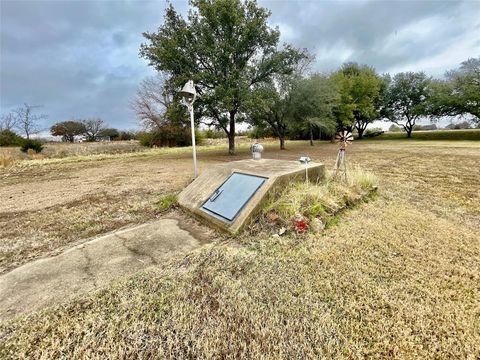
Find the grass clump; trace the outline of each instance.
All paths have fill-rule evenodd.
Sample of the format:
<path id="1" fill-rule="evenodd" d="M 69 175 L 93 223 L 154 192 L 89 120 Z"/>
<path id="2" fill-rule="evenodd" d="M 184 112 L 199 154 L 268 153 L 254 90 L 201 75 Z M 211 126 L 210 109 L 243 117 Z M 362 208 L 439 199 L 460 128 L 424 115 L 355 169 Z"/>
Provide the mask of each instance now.
<path id="1" fill-rule="evenodd" d="M 4 154 L 0 154 L 0 167 L 4 167 L 5 168 L 9 166 L 10 166 L 15 163 L 15 161 L 12 157 L 3 155 Z"/>
<path id="2" fill-rule="evenodd" d="M 175 207 L 178 203 L 178 201 L 177 194 L 168 194 L 164 196 L 156 203 L 156 207 L 158 211 L 163 212 Z"/>
<path id="3" fill-rule="evenodd" d="M 267 227 L 274 228 L 292 228 L 302 233 L 308 229 L 316 232 L 321 231 L 339 212 L 367 197 L 372 191 L 376 190 L 378 181 L 374 174 L 357 166 L 349 170 L 347 181 L 334 178 L 328 173 L 324 181 L 317 183 L 300 182 L 291 184 L 279 194 L 273 194 L 267 201 L 263 209 L 259 222 Z"/>

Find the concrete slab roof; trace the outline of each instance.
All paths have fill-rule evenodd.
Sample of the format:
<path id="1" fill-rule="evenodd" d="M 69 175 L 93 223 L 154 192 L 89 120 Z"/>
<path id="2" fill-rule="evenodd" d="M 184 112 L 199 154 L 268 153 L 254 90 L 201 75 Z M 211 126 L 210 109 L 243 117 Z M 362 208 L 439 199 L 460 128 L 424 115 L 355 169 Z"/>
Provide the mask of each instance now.
<path id="1" fill-rule="evenodd" d="M 305 181 L 307 167 L 309 181 L 316 182 L 322 180 L 325 174 L 325 168 L 323 164 L 315 163 L 310 163 L 306 166 L 297 161 L 292 161 L 269 159 L 254 160 L 250 159 L 230 162 L 214 166 L 204 172 L 181 192 L 179 199 L 179 205 L 210 225 L 222 230 L 233 234 L 237 233 L 256 215 L 271 192 L 291 182 L 298 181 Z M 240 209 L 234 218 L 230 221 L 207 210 L 202 206 L 220 189 L 233 173 L 237 173 L 262 177 L 266 179 Z M 240 189 L 237 196 L 245 196 Z M 221 202 L 222 195 L 218 195 Z"/>

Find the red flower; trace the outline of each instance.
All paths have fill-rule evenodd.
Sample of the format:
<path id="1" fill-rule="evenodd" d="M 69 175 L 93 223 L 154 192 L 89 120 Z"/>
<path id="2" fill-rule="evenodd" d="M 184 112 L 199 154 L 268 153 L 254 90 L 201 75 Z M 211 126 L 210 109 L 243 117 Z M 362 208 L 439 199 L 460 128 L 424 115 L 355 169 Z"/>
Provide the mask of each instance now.
<path id="1" fill-rule="evenodd" d="M 308 225 L 304 220 L 300 219 L 301 220 L 295 220 L 294 222 L 295 230 L 298 232 L 304 232 L 308 230 Z"/>

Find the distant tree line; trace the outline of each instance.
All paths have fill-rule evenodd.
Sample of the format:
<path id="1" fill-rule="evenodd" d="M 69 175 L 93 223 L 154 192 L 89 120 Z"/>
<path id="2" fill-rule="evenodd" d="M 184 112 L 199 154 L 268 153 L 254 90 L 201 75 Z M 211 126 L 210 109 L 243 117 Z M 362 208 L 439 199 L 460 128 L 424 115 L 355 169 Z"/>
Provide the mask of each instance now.
<path id="1" fill-rule="evenodd" d="M 40 120 L 48 118 L 46 114 L 38 114 L 34 111 L 42 106 L 37 105 L 33 106 L 26 103 L 24 105 L 2 115 L 0 119 L 0 146 L 20 146 L 22 151 L 26 151 L 29 149 L 39 152 L 43 149 L 42 142 L 38 139 L 32 139 L 31 136 L 40 133 Z M 130 140 L 137 137 L 136 133 L 129 131 L 120 131 L 114 128 L 109 128 L 101 118 L 93 118 L 82 120 L 70 120 L 55 123 L 50 129 L 51 136 L 62 136 L 62 141 L 69 142 L 81 139 L 87 141 L 94 141 L 106 139 L 111 140 Z M 24 135 L 24 137 L 18 134 Z"/>
<path id="2" fill-rule="evenodd" d="M 107 127 L 104 121 L 99 118 L 90 118 L 92 119 L 78 120 L 70 120 L 56 123 L 51 127 L 50 131 L 53 136 L 61 136 L 63 141 L 70 142 L 74 142 L 76 138 L 81 137 L 86 141 L 96 141 L 100 139 L 117 140 L 129 140 L 134 138 L 134 134 L 130 132 L 120 131 L 117 129 Z"/>
<path id="3" fill-rule="evenodd" d="M 274 135 L 279 138 L 280 148 L 285 149 L 285 138 L 309 138 L 328 137 L 342 129 L 355 130 L 362 139 L 368 125 L 377 120 L 389 121 L 404 130 L 407 137 L 411 137 L 419 119 L 427 118 L 434 122 L 442 116 L 460 116 L 475 124 L 480 124 L 480 58 L 471 58 L 461 64 L 459 68 L 448 72 L 444 80 L 433 79 L 422 72 L 404 72 L 393 75 L 379 74 L 372 67 L 351 62 L 328 74 L 315 73 L 310 70 L 314 58 L 304 49 L 297 49 L 288 44 L 279 47 L 279 30 L 268 25 L 269 11 L 251 0 L 192 0 L 188 19 L 183 18 L 171 5 L 166 9 L 165 20 L 156 33 L 144 33 L 147 42 L 141 45 L 140 56 L 148 60 L 150 65 L 158 71 L 159 76 L 147 78 L 140 86 L 132 106 L 142 124 L 149 130 L 160 132 L 170 127 L 188 128 L 188 117 L 177 91 L 190 79 L 194 81 L 199 96 L 195 104 L 196 125 L 202 123 L 224 132 L 229 141 L 229 154 L 235 153 L 235 125 L 241 122 L 251 124 L 256 132 Z"/>

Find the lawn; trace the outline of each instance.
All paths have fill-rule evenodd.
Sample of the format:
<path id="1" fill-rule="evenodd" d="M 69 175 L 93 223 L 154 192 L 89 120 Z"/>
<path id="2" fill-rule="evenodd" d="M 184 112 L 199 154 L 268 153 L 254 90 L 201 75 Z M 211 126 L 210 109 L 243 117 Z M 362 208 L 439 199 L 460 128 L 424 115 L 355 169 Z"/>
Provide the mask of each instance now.
<path id="1" fill-rule="evenodd" d="M 189 254 L 171 259 L 168 263 L 119 281 L 105 289 L 70 302 L 0 324 L 0 357 L 9 358 L 236 358 L 268 359 L 289 358 L 457 358 L 474 359 L 480 357 L 480 240 L 477 232 L 480 227 L 480 143 L 473 141 L 420 141 L 413 140 L 357 141 L 347 150 L 348 161 L 376 174 L 379 180 L 378 195 L 341 214 L 333 225 L 320 234 L 272 236 L 264 232 L 223 239 Z M 36 160 L 0 170 L 1 219 L 2 263 L 5 270 L 35 257 L 47 255 L 84 237 L 158 216 L 155 206 L 161 196 L 179 191 L 190 181 L 191 161 L 188 151 L 160 150 L 138 153 L 56 160 Z M 304 142 L 288 142 L 286 151 L 279 151 L 276 144 L 266 145 L 265 157 L 295 160 L 304 153 L 332 168 L 337 146 L 326 142 L 310 147 Z M 201 149 L 199 156 L 200 172 L 212 164 L 249 157 L 247 145 L 231 158 L 219 147 Z"/>

